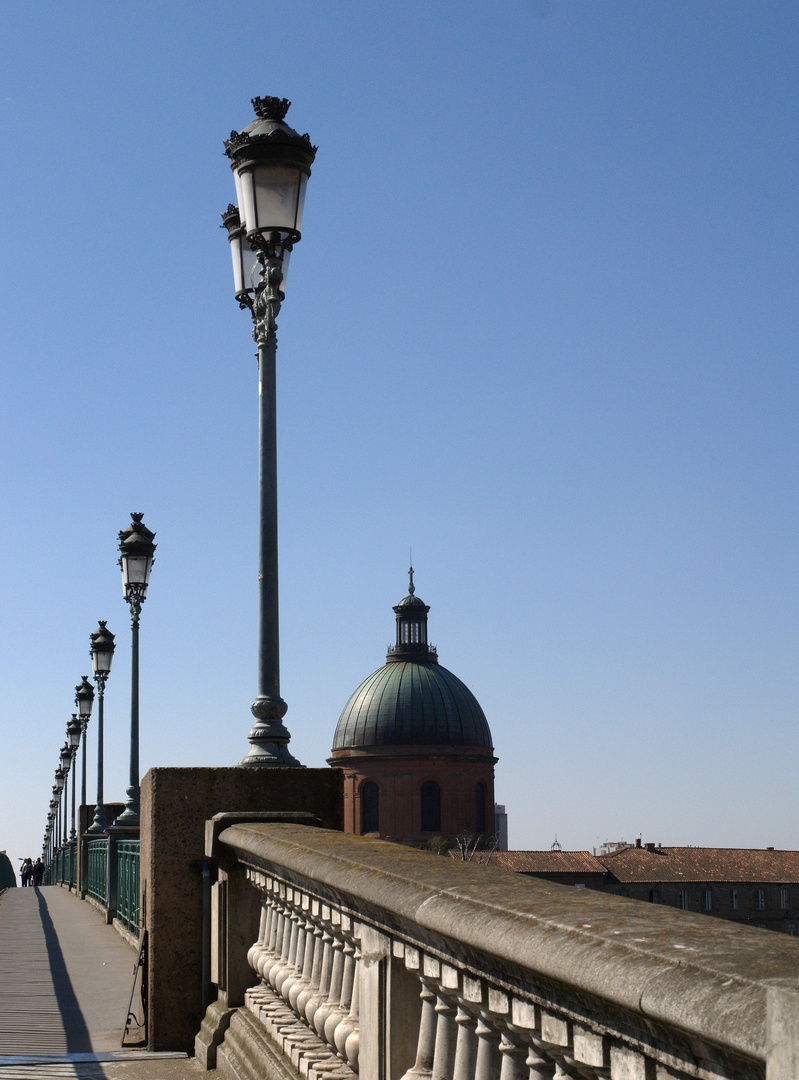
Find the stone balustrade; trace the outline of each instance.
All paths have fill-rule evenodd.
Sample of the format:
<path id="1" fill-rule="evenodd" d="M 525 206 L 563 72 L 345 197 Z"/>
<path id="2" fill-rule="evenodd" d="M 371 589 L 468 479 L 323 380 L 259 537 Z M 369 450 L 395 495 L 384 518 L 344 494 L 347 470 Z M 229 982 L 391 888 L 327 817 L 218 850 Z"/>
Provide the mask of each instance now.
<path id="1" fill-rule="evenodd" d="M 658 906 L 516 876 L 490 867 L 456 863 L 395 845 L 293 824 L 239 824 L 209 823 L 208 854 L 218 861 L 219 879 L 214 888 L 211 976 L 219 996 L 207 1013 L 197 1045 L 199 1059 L 236 1078 L 306 1076 L 314 1080 L 360 1076 L 366 1080 L 732 1080 L 797 1080 L 799 1067 L 799 941 Z"/>

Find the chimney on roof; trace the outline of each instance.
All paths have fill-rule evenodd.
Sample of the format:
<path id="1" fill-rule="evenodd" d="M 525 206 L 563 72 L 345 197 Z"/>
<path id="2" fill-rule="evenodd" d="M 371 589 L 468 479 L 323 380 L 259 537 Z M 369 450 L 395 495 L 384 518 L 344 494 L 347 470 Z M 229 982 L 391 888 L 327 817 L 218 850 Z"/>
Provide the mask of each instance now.
<path id="1" fill-rule="evenodd" d="M 652 852 L 654 852 L 655 848 L 655 846 L 654 842 L 647 842 L 645 846 L 647 851 Z"/>
<path id="2" fill-rule="evenodd" d="M 636 838 L 635 845 L 636 848 L 640 849 L 642 845 L 641 838 L 639 837 L 640 838 Z"/>

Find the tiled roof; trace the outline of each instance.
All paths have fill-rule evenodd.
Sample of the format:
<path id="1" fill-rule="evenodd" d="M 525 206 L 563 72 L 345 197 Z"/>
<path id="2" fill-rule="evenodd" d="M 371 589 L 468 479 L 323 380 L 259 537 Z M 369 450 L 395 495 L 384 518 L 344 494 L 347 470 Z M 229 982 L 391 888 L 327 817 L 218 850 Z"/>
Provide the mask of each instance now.
<path id="1" fill-rule="evenodd" d="M 598 874 L 605 875 L 607 871 L 598 858 L 586 851 L 560 851 L 545 850 L 541 851 L 508 851 L 476 852 L 472 862 L 485 863 L 515 872 L 535 874 L 544 873 Z M 450 857 L 460 859 L 460 854 L 456 851 L 449 851 Z"/>
<path id="2" fill-rule="evenodd" d="M 597 861 L 601 862 L 619 882 L 706 882 L 799 883 L 799 851 L 771 851 L 760 849 L 740 849 L 685 847 L 660 847 L 653 849 L 627 847 L 599 857 Z"/>

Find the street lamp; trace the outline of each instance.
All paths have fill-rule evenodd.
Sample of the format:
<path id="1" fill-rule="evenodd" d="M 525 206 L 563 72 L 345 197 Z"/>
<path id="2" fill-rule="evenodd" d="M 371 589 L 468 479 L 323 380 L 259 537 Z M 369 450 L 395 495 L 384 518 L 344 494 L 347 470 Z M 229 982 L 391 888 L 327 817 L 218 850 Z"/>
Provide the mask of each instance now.
<path id="1" fill-rule="evenodd" d="M 129 784 L 125 809 L 115 822 L 119 825 L 139 827 L 139 621 L 142 605 L 145 599 L 156 546 L 153 542 L 155 534 L 144 525 L 141 513 L 132 513 L 130 525 L 119 533 L 119 563 L 122 573 L 124 596 L 131 613 L 131 716 Z"/>
<path id="2" fill-rule="evenodd" d="M 97 684 L 98 706 L 97 731 L 98 756 L 97 771 L 97 794 L 94 819 L 87 832 L 94 833 L 104 833 L 106 829 L 106 814 L 103 802 L 104 734 L 104 694 L 107 679 L 110 673 L 115 646 L 114 639 L 115 635 L 108 631 L 105 621 L 100 621 L 98 630 L 90 635 L 91 644 L 90 648 L 93 670 L 93 678 Z"/>
<path id="3" fill-rule="evenodd" d="M 82 738 L 81 797 L 80 805 L 85 806 L 87 802 L 86 775 L 87 730 L 95 694 L 94 688 L 88 680 L 87 676 L 83 676 L 81 682 L 75 687 L 75 702 L 78 709 L 78 716 L 81 723 Z"/>
<path id="4" fill-rule="evenodd" d="M 77 714 L 73 714 L 67 726 L 67 733 L 69 750 L 72 764 L 77 756 L 77 751 L 80 744 L 82 732 L 82 726 L 81 722 L 78 718 Z M 73 771 L 71 790 L 72 794 L 71 807 L 71 823 L 70 840 L 74 841 L 76 837 L 76 783 L 77 777 Z"/>
<path id="5" fill-rule="evenodd" d="M 60 788 L 60 812 L 61 824 L 59 846 L 63 846 L 66 842 L 67 836 L 67 812 L 68 790 L 68 779 L 71 761 L 71 753 L 68 744 L 65 743 L 60 752 L 60 780 L 57 769 L 56 775 Z"/>
<path id="6" fill-rule="evenodd" d="M 265 97 L 252 99 L 257 118 L 241 132 L 233 131 L 224 145 L 235 177 L 238 206 L 230 205 L 222 216 L 232 251 L 235 296 L 241 307 L 249 307 L 254 324 L 253 335 L 258 347 L 259 383 L 259 621 L 258 692 L 251 709 L 256 721 L 249 734 L 250 750 L 240 764 L 248 766 L 300 765 L 287 748 L 291 735 L 282 722 L 288 706 L 280 695 L 279 648 L 276 421 L 276 320 L 282 301 L 290 251 L 299 240 L 306 186 L 316 151 L 308 135 L 300 135 L 283 121 L 291 102 L 284 99 Z"/>

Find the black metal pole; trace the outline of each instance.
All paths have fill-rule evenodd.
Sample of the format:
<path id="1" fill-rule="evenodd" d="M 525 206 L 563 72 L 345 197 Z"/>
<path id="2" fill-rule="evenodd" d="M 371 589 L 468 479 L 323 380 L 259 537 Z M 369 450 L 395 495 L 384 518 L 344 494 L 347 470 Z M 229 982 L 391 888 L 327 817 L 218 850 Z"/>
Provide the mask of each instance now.
<path id="1" fill-rule="evenodd" d="M 82 722 L 82 770 L 81 797 L 80 806 L 86 806 L 87 800 L 87 767 L 86 763 L 87 745 L 87 737 L 88 719 L 84 718 Z"/>
<path id="2" fill-rule="evenodd" d="M 259 594 L 258 694 L 251 710 L 257 721 L 248 735 L 252 747 L 240 764 L 250 766 L 300 765 L 287 748 L 291 736 L 282 721 L 288 707 L 280 694 L 279 651 L 277 456 L 276 395 L 277 314 L 280 307 L 283 253 L 280 249 L 273 255 L 262 257 L 261 277 L 253 309 L 254 337 L 258 346 L 259 391 Z"/>
<path id="3" fill-rule="evenodd" d="M 94 817 L 88 832 L 93 833 L 104 833 L 106 829 L 106 815 L 103 803 L 104 763 L 103 759 L 104 751 L 104 693 L 106 676 L 99 674 L 96 678 L 98 689 L 98 713 L 97 738 L 98 748 L 97 771 L 97 793 Z"/>
<path id="4" fill-rule="evenodd" d="M 139 623 L 141 607 L 141 601 L 136 598 L 130 600 L 131 620 L 131 709 L 129 786 L 126 793 L 128 797 L 125 809 L 115 823 L 127 826 L 139 826 Z"/>
<path id="5" fill-rule="evenodd" d="M 76 786 L 77 776 L 75 775 L 76 767 L 77 747 L 71 752 L 71 760 L 70 771 L 73 775 L 71 790 L 72 797 L 71 802 L 71 823 L 70 840 L 75 840 L 76 836 Z"/>

